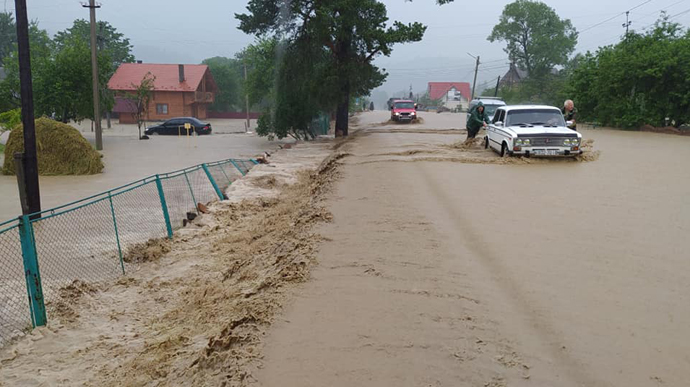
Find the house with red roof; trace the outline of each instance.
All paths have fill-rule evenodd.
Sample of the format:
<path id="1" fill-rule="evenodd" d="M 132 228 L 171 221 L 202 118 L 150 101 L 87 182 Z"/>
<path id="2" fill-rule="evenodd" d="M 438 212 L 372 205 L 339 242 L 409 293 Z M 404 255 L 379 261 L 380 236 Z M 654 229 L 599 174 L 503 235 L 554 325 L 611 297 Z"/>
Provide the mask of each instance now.
<path id="1" fill-rule="evenodd" d="M 152 98 L 149 106 L 147 120 L 166 120 L 173 117 L 194 117 L 205 120 L 208 116 L 208 106 L 213 103 L 217 86 L 207 65 L 122 63 L 108 82 L 108 88 L 115 92 L 116 98 L 113 113 L 118 114 L 120 123 L 136 123 L 132 113 L 136 111 L 133 103 L 126 96 L 135 91 L 147 73 L 151 73 L 155 78 Z"/>
<path id="2" fill-rule="evenodd" d="M 443 105 L 444 106 L 450 109 L 460 108 L 461 109 L 467 109 L 471 98 L 471 85 L 467 82 L 428 82 L 428 91 L 430 99 L 435 100 L 440 100 Z"/>

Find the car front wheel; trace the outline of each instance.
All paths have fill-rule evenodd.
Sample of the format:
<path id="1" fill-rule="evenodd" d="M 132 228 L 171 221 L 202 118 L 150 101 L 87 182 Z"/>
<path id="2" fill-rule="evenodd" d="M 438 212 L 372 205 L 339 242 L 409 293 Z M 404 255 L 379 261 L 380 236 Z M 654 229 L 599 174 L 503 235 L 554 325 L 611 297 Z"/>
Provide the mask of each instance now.
<path id="1" fill-rule="evenodd" d="M 501 149 L 500 155 L 501 157 L 505 157 L 509 156 L 509 153 L 508 148 L 506 143 L 503 143 Z"/>

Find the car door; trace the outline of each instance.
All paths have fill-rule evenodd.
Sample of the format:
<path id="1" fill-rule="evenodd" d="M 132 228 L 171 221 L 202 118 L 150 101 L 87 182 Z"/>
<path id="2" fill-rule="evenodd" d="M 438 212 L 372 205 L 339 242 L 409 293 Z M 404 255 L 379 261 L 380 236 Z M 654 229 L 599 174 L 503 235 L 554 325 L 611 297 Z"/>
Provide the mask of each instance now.
<path id="1" fill-rule="evenodd" d="M 500 107 L 496 112 L 493 120 L 488 129 L 487 134 L 489 138 L 489 145 L 493 148 L 500 149 L 502 143 L 503 137 L 502 129 L 505 121 L 506 111 Z"/>
<path id="2" fill-rule="evenodd" d="M 165 134 L 170 135 L 177 135 L 178 133 L 178 127 L 182 124 L 180 119 L 170 119 L 172 120 L 168 120 L 165 124 Z"/>

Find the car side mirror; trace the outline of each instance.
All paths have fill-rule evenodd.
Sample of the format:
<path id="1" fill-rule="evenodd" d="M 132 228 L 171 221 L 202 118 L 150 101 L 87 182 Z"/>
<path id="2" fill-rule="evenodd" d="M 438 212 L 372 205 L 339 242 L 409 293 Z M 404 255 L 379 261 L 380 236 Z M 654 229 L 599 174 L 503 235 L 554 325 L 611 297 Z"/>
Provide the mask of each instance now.
<path id="1" fill-rule="evenodd" d="M 566 127 L 567 126 L 569 127 L 573 125 L 573 121 L 567 121 L 566 123 Z"/>
<path id="2" fill-rule="evenodd" d="M 493 124 L 496 126 L 503 126 L 503 122 L 502 121 L 498 121 Z"/>

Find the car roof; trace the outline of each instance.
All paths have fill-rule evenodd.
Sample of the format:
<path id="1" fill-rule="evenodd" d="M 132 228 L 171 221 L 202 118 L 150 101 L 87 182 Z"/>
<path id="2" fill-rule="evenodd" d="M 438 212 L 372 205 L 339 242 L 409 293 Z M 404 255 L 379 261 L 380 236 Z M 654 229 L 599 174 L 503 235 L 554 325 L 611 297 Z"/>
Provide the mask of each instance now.
<path id="1" fill-rule="evenodd" d="M 411 102 L 413 103 L 414 101 L 407 99 L 399 99 L 394 101 L 395 102 Z"/>
<path id="2" fill-rule="evenodd" d="M 504 107 L 503 108 L 503 109 L 508 111 L 519 110 L 525 110 L 542 109 L 555 110 L 560 111 L 560 109 L 556 107 L 552 106 L 544 105 L 508 105 Z"/>
<path id="3" fill-rule="evenodd" d="M 486 97 L 479 97 L 472 100 L 473 101 L 486 101 L 484 100 L 493 101 L 501 102 L 506 103 L 499 97 L 492 97 L 488 96 Z"/>
<path id="4" fill-rule="evenodd" d="M 496 105 L 503 106 L 507 105 L 502 99 L 495 97 L 489 97 L 485 98 L 483 97 L 481 98 L 477 98 L 471 101 L 469 105 L 476 105 L 480 102 L 481 102 L 485 105 Z"/>
<path id="5" fill-rule="evenodd" d="M 193 120 L 201 122 L 198 118 L 192 117 L 175 117 L 168 119 L 168 121 L 173 120 Z"/>

